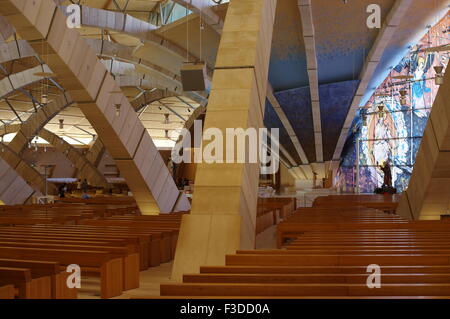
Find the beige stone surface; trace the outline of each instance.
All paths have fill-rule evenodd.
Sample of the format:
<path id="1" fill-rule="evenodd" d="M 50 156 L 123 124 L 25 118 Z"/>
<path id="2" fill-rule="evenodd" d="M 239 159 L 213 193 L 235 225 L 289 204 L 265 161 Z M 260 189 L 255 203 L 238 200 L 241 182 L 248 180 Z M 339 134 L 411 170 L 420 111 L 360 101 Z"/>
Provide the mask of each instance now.
<path id="1" fill-rule="evenodd" d="M 197 272 L 200 265 L 223 264 L 225 255 L 241 248 L 252 249 L 255 245 L 255 230 L 258 172 L 258 164 L 247 164 L 202 164 L 197 167 L 195 191 L 191 215 L 183 217 L 172 276 L 173 279 L 179 281 L 183 273 Z M 267 85 L 267 77 L 276 0 L 247 0 L 230 2 L 219 48 L 204 129 L 216 128 L 225 133 L 227 128 L 262 128 Z M 203 144 L 204 149 L 209 147 L 207 142 Z M 236 153 L 237 144 L 232 151 Z M 220 141 L 226 145 L 226 141 Z"/>

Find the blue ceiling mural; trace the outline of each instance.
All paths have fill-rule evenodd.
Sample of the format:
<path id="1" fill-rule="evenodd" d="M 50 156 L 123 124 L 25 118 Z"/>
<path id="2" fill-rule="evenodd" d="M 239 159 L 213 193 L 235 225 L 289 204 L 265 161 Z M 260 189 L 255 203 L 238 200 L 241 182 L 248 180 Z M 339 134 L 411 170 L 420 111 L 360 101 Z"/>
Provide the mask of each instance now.
<path id="1" fill-rule="evenodd" d="M 328 84 L 320 85 L 319 90 L 321 113 L 323 156 L 325 161 L 333 159 L 334 152 L 342 127 L 344 123 L 355 93 L 359 84 L 359 80 L 354 80 Z"/>
<path id="2" fill-rule="evenodd" d="M 308 159 L 311 162 L 315 162 L 316 157 L 315 153 L 314 136 L 314 130 L 312 117 L 311 100 L 310 91 L 309 87 L 303 87 L 301 88 L 287 90 L 275 93 L 275 96 L 279 102 L 283 110 L 288 116 L 290 122 L 297 136 L 300 141 Z"/>
<path id="3" fill-rule="evenodd" d="M 395 0 L 348 0 L 346 5 L 343 0 L 312 0 L 312 9 L 316 46 L 322 117 L 324 161 L 331 159 L 341 129 L 359 82 L 359 78 L 367 57 L 379 33 L 379 29 L 368 29 L 366 25 L 368 14 L 366 10 L 369 4 L 378 4 L 381 8 L 382 23 L 394 7 Z M 275 91 L 275 95 L 293 127 L 310 162 L 315 162 L 315 145 L 306 57 L 302 26 L 297 0 L 280 0 L 277 5 L 269 73 L 269 80 Z M 448 9 L 449 0 L 412 0 L 404 17 L 399 23 L 392 38 L 389 42 L 378 66 L 373 74 L 360 105 L 364 105 L 371 96 L 374 90 L 387 76 L 392 65 L 396 65 L 402 58 L 410 45 L 414 45 L 427 31 L 427 25 L 433 25 L 440 20 Z M 269 119 L 277 114 L 268 109 L 265 122 L 273 124 L 277 121 L 281 128 L 282 122 Z M 291 143 L 289 149 L 293 148 L 292 157 L 297 154 Z"/>
<path id="4" fill-rule="evenodd" d="M 289 153 L 294 160 L 298 163 L 302 162 L 301 161 L 289 136 L 287 132 L 279 118 L 277 114 L 268 101 L 266 101 L 264 121 L 264 125 L 269 129 L 274 128 L 279 128 L 279 135 L 280 143 Z M 280 151 L 280 156 L 286 160 L 286 158 Z"/>

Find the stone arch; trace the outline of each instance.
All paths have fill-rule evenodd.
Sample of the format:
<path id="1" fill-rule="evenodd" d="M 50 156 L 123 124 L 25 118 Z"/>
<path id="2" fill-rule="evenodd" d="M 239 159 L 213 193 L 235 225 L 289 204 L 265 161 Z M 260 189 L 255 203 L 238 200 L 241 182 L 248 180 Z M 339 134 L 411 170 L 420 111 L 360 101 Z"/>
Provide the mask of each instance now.
<path id="1" fill-rule="evenodd" d="M 40 129 L 36 135 L 44 139 L 56 149 L 65 155 L 77 170 L 76 178 L 87 178 L 90 184 L 103 187 L 108 187 L 109 185 L 101 172 L 82 154 L 74 147 L 58 136 L 45 128 Z M 4 127 L 4 130 L 0 131 L 0 136 L 11 133 L 18 133 L 21 129 L 22 124 L 12 124 Z"/>
<path id="2" fill-rule="evenodd" d="M 40 195 L 41 193 L 37 191 L 27 183 L 17 171 L 7 163 L 4 159 L 0 158 L 0 198 L 4 204 L 9 205 L 23 204 L 29 201 L 30 198 L 34 195 Z"/>
<path id="3" fill-rule="evenodd" d="M 175 210 L 188 210 L 191 206 L 184 194 L 180 194 L 150 136 L 139 120 L 133 108 L 126 97 L 120 93 L 110 94 L 119 90 L 118 84 L 106 70 L 93 51 L 76 30 L 67 28 L 65 15 L 52 1 L 22 0 L 8 0 L 1 3 L 0 12 L 16 29 L 23 39 L 30 41 L 30 45 L 57 75 L 58 83 L 65 88 L 97 132 L 125 178 L 131 190 L 142 213 L 147 214 L 153 214 Z M 120 111 L 118 115 L 114 106 L 120 104 Z"/>
<path id="4" fill-rule="evenodd" d="M 21 159 L 21 155 L 24 150 L 32 139 L 48 122 L 52 118 L 62 110 L 73 103 L 66 95 L 60 95 L 44 107 L 39 108 L 36 113 L 31 115 L 26 122 L 22 123 L 18 132 L 11 142 L 6 146 L 2 146 L 2 152 L 0 152 L 0 156 L 4 162 L 8 164 L 10 168 L 16 170 L 18 175 L 36 191 L 40 193 L 44 193 L 45 187 L 45 180 L 37 170 Z M 0 127 L 0 135 L 8 134 L 8 125 Z M 48 183 L 48 188 L 50 192 L 55 192 L 55 187 L 52 183 Z M 16 191 L 20 192 L 20 187 Z"/>

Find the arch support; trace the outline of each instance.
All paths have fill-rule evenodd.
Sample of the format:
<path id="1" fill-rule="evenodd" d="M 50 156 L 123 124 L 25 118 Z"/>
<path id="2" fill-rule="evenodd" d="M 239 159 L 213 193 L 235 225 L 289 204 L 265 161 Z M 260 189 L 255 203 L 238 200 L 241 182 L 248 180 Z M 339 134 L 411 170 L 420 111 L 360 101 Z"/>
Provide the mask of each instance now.
<path id="1" fill-rule="evenodd" d="M 7 163 L 4 159 L 0 158 L 0 198 L 4 204 L 9 205 L 23 204 L 28 201 L 31 196 L 35 194 L 40 194 L 37 192 L 20 176 L 16 170 Z"/>
<path id="2" fill-rule="evenodd" d="M 412 174 L 407 190 L 402 195 L 397 212 L 402 217 L 415 220 L 419 219 L 424 220 L 439 220 L 441 215 L 448 214 L 450 207 L 450 72 L 447 71 L 445 77 L 445 84 L 441 85 L 432 108 L 417 155 Z"/>
<path id="3" fill-rule="evenodd" d="M 52 1 L 36 0 L 2 0 L 0 4 L 0 13 L 7 18 L 21 36 L 28 41 L 38 54 L 57 75 L 58 83 L 67 90 L 98 134 L 124 176 L 133 194 L 140 209 L 143 214 L 156 214 L 160 212 L 169 212 L 173 209 L 178 210 L 186 210 L 190 209 L 188 199 L 183 195 L 177 203 L 179 193 L 177 188 L 154 144 L 128 100 L 123 94 L 118 92 L 120 88 L 114 79 L 107 71 L 86 42 L 75 29 L 69 29 L 66 24 L 66 16 Z M 120 111 L 116 113 L 116 105 L 120 105 Z"/>
<path id="4" fill-rule="evenodd" d="M 52 132 L 44 128 L 43 128 L 38 131 L 36 135 L 46 140 L 51 145 L 66 156 L 76 169 L 77 174 L 75 175 L 79 178 L 86 178 L 90 184 L 97 186 L 108 187 L 108 184 L 106 180 L 99 170 L 84 156 L 74 147 Z M 0 135 L 12 133 L 24 134 L 21 132 L 22 124 L 14 124 L 5 126 L 4 130 L 0 131 Z"/>

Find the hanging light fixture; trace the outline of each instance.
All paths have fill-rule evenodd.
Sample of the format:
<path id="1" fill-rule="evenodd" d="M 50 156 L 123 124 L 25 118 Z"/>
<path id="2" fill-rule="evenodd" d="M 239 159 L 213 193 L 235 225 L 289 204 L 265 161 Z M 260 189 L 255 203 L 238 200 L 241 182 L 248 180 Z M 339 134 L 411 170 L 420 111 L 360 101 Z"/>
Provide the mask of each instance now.
<path id="1" fill-rule="evenodd" d="M 119 103 L 117 104 L 115 104 L 115 116 L 117 117 L 121 116 L 120 115 L 121 104 Z"/>
<path id="2" fill-rule="evenodd" d="M 38 150 L 38 138 L 39 137 L 35 136 L 34 141 L 34 151 L 37 152 Z"/>
<path id="3" fill-rule="evenodd" d="M 443 67 L 442 65 L 437 65 L 439 66 L 434 66 L 435 74 L 436 72 L 435 80 L 435 84 L 438 85 L 442 85 L 444 84 L 444 80 Z"/>
<path id="4" fill-rule="evenodd" d="M 41 104 L 44 105 L 48 104 L 48 95 L 44 93 L 44 94 L 41 95 Z"/>
<path id="5" fill-rule="evenodd" d="M 403 89 L 399 91 L 400 97 L 400 103 L 402 106 L 406 106 L 407 102 L 407 90 Z"/>
<path id="6" fill-rule="evenodd" d="M 169 124 L 170 123 L 169 120 L 169 114 L 164 114 L 165 118 L 164 120 L 164 124 Z"/>
<path id="7" fill-rule="evenodd" d="M 1 152 L 4 152 L 5 151 L 4 146 L 3 142 L 4 144 L 3 134 L 1 137 L 1 141 L 2 147 L 1 148 Z"/>
<path id="8" fill-rule="evenodd" d="M 171 138 L 169 136 L 169 130 L 165 130 L 165 138 L 167 139 Z"/>
<path id="9" fill-rule="evenodd" d="M 59 129 L 62 130 L 64 129 L 64 119 L 59 119 Z"/>

